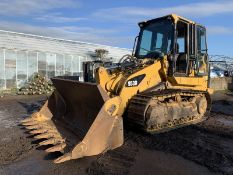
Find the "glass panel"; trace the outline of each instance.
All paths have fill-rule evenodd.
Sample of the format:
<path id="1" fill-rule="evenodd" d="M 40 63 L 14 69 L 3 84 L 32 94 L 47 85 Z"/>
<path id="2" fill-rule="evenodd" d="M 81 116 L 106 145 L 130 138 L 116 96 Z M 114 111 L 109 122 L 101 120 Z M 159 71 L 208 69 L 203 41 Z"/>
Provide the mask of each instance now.
<path id="1" fill-rule="evenodd" d="M 155 45 L 155 49 L 159 49 L 162 48 L 163 36 L 163 34 L 159 33 L 157 33 L 157 37 Z"/>
<path id="2" fill-rule="evenodd" d="M 50 53 L 46 54 L 47 70 L 47 77 L 50 78 L 55 76 L 55 66 L 56 54 L 55 54 Z"/>
<path id="3" fill-rule="evenodd" d="M 93 58 L 89 56 L 90 57 L 85 56 L 84 59 L 85 57 L 85 61 L 93 61 Z"/>
<path id="4" fill-rule="evenodd" d="M 0 49 L 0 89 L 3 89 L 5 85 L 4 70 L 4 50 L 2 49 Z"/>
<path id="5" fill-rule="evenodd" d="M 188 25 L 185 23 L 181 21 L 178 21 L 177 26 L 177 41 L 176 46 L 177 54 L 180 53 L 187 53 L 187 33 Z"/>
<path id="6" fill-rule="evenodd" d="M 0 79 L 0 89 L 4 89 L 5 87 L 4 88 L 5 84 L 5 80 L 4 79 Z"/>
<path id="7" fill-rule="evenodd" d="M 206 41 L 206 36 L 205 32 L 206 34 L 205 28 L 199 27 L 197 29 L 197 38 L 198 36 L 197 40 L 198 52 L 199 53 L 205 54 L 207 52 Z"/>
<path id="8" fill-rule="evenodd" d="M 27 62 L 27 52 L 23 51 L 17 51 L 17 86 L 18 88 L 22 87 L 25 83 L 27 79 L 27 64 L 26 66 Z"/>
<path id="9" fill-rule="evenodd" d="M 33 76 L 33 74 L 37 72 L 37 53 L 35 52 L 28 52 L 28 77 L 31 78 L 29 77 Z"/>
<path id="10" fill-rule="evenodd" d="M 56 76 L 59 76 L 64 75 L 64 56 L 60 54 L 56 54 Z"/>
<path id="11" fill-rule="evenodd" d="M 74 54 L 72 61 L 72 71 L 74 76 L 78 76 L 79 68 L 79 56 L 75 55 Z"/>
<path id="12" fill-rule="evenodd" d="M 79 56 L 80 60 L 80 64 L 79 62 L 80 66 L 79 72 L 83 72 L 83 62 L 86 61 L 86 58 L 82 56 Z"/>
<path id="13" fill-rule="evenodd" d="M 205 28 L 204 28 L 200 26 L 198 26 L 197 29 L 197 48 L 198 56 L 196 62 L 198 73 L 198 75 L 202 76 L 203 75 L 207 75 L 208 62 L 208 58 L 206 54 L 207 54 L 206 39 L 206 32 Z"/>
<path id="14" fill-rule="evenodd" d="M 180 38 L 182 37 L 178 38 L 177 37 L 177 42 L 178 46 L 177 44 L 178 48 L 177 50 L 180 51 L 177 53 L 185 53 L 185 38 L 184 37 Z"/>
<path id="15" fill-rule="evenodd" d="M 83 72 L 80 72 L 76 75 L 79 76 L 79 81 L 84 81 L 83 78 Z"/>
<path id="16" fill-rule="evenodd" d="M 170 20 L 164 19 L 166 20 L 160 20 L 153 22 L 149 24 L 145 24 L 145 25 L 141 27 L 141 30 L 138 42 L 139 42 L 139 45 L 137 46 L 136 57 L 141 58 L 150 57 L 154 57 L 154 58 L 158 57 L 161 53 L 166 54 L 171 50 L 169 42 L 169 40 L 171 40 L 170 42 L 173 43 L 173 26 Z"/>
<path id="17" fill-rule="evenodd" d="M 5 53 L 5 67 L 6 83 L 6 88 L 10 89 L 11 88 L 16 86 L 16 58 L 17 54 L 16 56 L 16 51 L 10 50 L 6 50 Z"/>
<path id="18" fill-rule="evenodd" d="M 71 75 L 71 71 L 73 70 L 71 70 L 72 64 L 72 56 L 70 55 L 65 55 L 65 75 L 71 76 L 69 75 Z"/>
<path id="19" fill-rule="evenodd" d="M 46 54 L 41 52 L 39 53 L 38 54 L 38 73 L 43 74 L 41 75 L 46 76 Z"/>
<path id="20" fill-rule="evenodd" d="M 81 56 L 79 56 L 79 73 L 77 75 L 79 76 L 79 80 L 82 81 L 83 81 L 83 62 L 87 60 L 87 57 Z"/>
<path id="21" fill-rule="evenodd" d="M 141 43 L 142 48 L 141 46 L 140 49 L 140 54 L 142 55 L 146 55 L 149 50 L 150 52 L 151 47 L 151 43 L 152 33 L 151 31 L 144 30 L 146 31 L 143 31 Z"/>

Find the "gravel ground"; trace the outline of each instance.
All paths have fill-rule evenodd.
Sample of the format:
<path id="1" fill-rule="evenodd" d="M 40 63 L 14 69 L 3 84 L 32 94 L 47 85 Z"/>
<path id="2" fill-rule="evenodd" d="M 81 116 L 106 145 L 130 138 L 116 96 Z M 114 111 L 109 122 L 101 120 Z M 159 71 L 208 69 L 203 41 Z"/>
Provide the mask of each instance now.
<path id="1" fill-rule="evenodd" d="M 161 134 L 149 135 L 136 131 L 125 129 L 125 142 L 123 146 L 119 148 L 101 155 L 69 161 L 62 164 L 53 164 L 52 160 L 60 155 L 60 153 L 47 154 L 42 147 L 37 147 L 38 142 L 28 136 L 27 131 L 23 129 L 18 125 L 20 120 L 38 109 L 46 101 L 46 96 L 13 96 L 5 97 L 0 99 L 0 174 L 5 175 L 14 175 L 18 174 L 27 175 L 32 174 L 37 175 L 44 174 L 48 175 L 53 174 L 65 175 L 80 174 L 151 174 L 178 174 L 182 175 L 193 174 L 233 174 L 233 96 L 221 94 L 214 95 L 213 107 L 210 118 L 200 124 L 179 129 Z"/>

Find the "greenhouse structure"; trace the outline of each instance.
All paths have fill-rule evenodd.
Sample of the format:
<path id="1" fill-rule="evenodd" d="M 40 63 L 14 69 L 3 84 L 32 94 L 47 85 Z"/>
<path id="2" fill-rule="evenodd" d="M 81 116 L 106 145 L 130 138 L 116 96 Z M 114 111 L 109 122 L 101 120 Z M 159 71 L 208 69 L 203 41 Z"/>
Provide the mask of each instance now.
<path id="1" fill-rule="evenodd" d="M 110 53 L 106 56 L 114 62 L 117 62 L 123 55 L 132 53 L 129 49 L 120 48 L 103 45 L 88 43 L 76 41 L 53 38 L 7 31 L 0 30 L 0 89 L 4 89 L 19 88 L 25 84 L 30 78 L 34 73 L 39 73 L 49 78 L 56 76 L 69 75 L 79 76 L 82 77 L 82 61 L 94 60 L 96 59 L 95 54 L 95 49 L 105 49 Z"/>

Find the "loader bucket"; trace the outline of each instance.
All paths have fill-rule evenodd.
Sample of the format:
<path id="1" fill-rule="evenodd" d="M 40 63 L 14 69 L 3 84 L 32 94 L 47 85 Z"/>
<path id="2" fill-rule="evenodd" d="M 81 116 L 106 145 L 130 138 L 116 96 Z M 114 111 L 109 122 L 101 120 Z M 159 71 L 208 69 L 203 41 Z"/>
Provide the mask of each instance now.
<path id="1" fill-rule="evenodd" d="M 48 152 L 52 152 L 59 151 L 64 153 L 64 155 L 55 160 L 55 163 L 60 163 L 71 159 L 75 159 L 86 156 L 96 155 L 110 149 L 113 149 L 123 144 L 123 131 L 122 116 L 112 115 L 111 110 L 107 109 L 112 106 L 118 106 L 120 102 L 117 98 L 110 99 L 105 91 L 100 87 L 102 86 L 92 83 L 85 83 L 73 80 L 67 79 L 64 77 L 56 77 L 51 79 L 56 89 L 44 105 L 39 112 L 35 113 L 29 118 L 22 121 L 22 125 L 24 125 L 36 139 L 47 139 L 39 143 L 39 145 L 54 145 L 46 150 Z"/>

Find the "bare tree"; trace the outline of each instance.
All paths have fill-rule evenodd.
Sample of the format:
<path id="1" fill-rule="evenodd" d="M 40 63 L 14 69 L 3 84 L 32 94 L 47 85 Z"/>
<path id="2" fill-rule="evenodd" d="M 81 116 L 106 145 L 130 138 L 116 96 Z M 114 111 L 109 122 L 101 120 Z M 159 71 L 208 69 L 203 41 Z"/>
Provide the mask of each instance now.
<path id="1" fill-rule="evenodd" d="M 95 50 L 96 56 L 99 60 L 104 61 L 104 60 L 109 52 L 108 50 L 102 49 L 97 49 Z"/>

